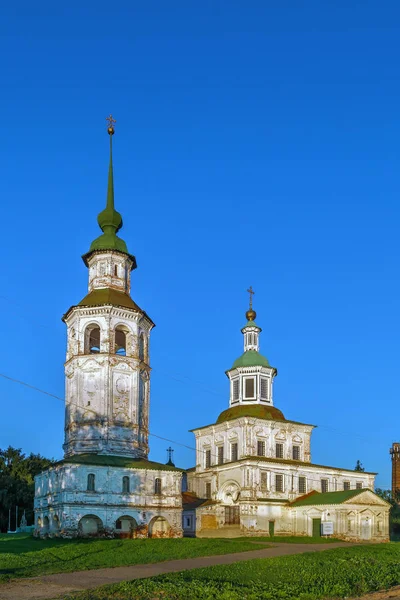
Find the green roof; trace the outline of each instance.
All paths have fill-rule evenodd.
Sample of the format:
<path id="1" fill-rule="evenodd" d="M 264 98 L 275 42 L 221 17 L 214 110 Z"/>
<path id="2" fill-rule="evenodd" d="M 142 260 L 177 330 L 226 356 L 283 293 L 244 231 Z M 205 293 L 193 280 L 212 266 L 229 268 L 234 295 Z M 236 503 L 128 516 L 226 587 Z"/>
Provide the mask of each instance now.
<path id="1" fill-rule="evenodd" d="M 314 491 L 298 499 L 291 503 L 291 506 L 325 505 L 340 504 L 345 502 L 366 491 L 373 491 L 366 488 L 361 488 L 363 489 L 347 490 L 322 493 Z"/>
<path id="2" fill-rule="evenodd" d="M 234 362 L 232 367 L 230 370 L 240 367 L 259 366 L 270 367 L 268 359 L 255 350 L 247 350 Z"/>
<path id="3" fill-rule="evenodd" d="M 242 417 L 250 417 L 269 420 L 276 420 L 285 421 L 285 418 L 282 412 L 278 409 L 272 406 L 265 406 L 257 404 L 241 404 L 237 406 L 229 408 L 221 413 L 217 419 L 217 423 L 220 423 Z"/>
<path id="4" fill-rule="evenodd" d="M 100 288 L 93 290 L 79 302 L 78 306 L 96 306 L 111 305 L 130 309 L 139 312 L 145 316 L 154 324 L 148 316 L 132 299 L 128 294 L 111 288 Z M 73 307 L 71 307 L 63 317 L 64 320 Z"/>
<path id="5" fill-rule="evenodd" d="M 55 464 L 77 464 L 99 466 L 106 466 L 120 468 L 126 468 L 143 469 L 169 471 L 183 471 L 183 469 L 168 465 L 144 459 L 139 459 L 121 456 L 90 454 L 79 454 L 64 459 Z"/>
<path id="6" fill-rule="evenodd" d="M 129 255 L 132 261 L 132 269 L 136 268 L 136 262 L 135 257 L 129 254 L 125 241 L 120 238 L 116 235 L 123 225 L 122 216 L 115 208 L 114 203 L 113 163 L 112 156 L 112 134 L 110 134 L 110 154 L 108 178 L 107 197 L 106 208 L 98 214 L 98 223 L 103 233 L 92 242 L 88 253 L 83 256 L 83 260 L 87 265 L 87 258 L 92 252 L 97 251 L 115 250 L 125 254 Z"/>
<path id="7" fill-rule="evenodd" d="M 253 321 L 248 320 L 244 327 L 243 326 L 242 330 L 248 327 L 254 327 L 262 331 L 261 327 L 260 327 Z"/>

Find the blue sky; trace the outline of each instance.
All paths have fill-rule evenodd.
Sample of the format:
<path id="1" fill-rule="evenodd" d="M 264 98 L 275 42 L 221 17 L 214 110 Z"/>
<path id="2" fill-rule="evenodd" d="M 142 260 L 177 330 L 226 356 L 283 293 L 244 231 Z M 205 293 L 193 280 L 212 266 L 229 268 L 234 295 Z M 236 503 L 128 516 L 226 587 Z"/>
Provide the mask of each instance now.
<path id="1" fill-rule="evenodd" d="M 151 342 L 152 373 L 151 432 L 193 447 L 192 428 L 210 423 L 228 406 L 229 389 L 225 371 L 242 352 L 242 333 L 249 284 L 254 287 L 258 323 L 263 327 L 261 350 L 279 371 L 275 387 L 275 404 L 290 419 L 319 425 L 313 434 L 312 461 L 352 469 L 359 458 L 368 470 L 379 471 L 378 486 L 390 487 L 389 446 L 400 438 L 399 367 L 399 180 L 400 5 L 393 1 L 239 1 L 103 2 L 91 3 L 18 2 L 2 6 L 1 56 L 2 168 L 2 284 L 0 290 L 0 372 L 63 397 L 64 390 L 65 329 L 60 316 L 87 293 L 87 271 L 80 257 L 99 233 L 95 217 L 105 204 L 108 155 L 108 143 L 104 119 L 111 111 L 117 120 L 114 148 L 115 198 L 125 223 L 121 233 L 139 264 L 133 276 L 132 297 L 157 323 Z M 58 458 L 62 456 L 64 410 L 62 402 L 0 378 L 0 447 L 12 445 Z M 174 443 L 176 461 L 181 467 L 194 465 L 194 451 Z M 150 458 L 165 461 L 167 442 L 152 437 Z"/>

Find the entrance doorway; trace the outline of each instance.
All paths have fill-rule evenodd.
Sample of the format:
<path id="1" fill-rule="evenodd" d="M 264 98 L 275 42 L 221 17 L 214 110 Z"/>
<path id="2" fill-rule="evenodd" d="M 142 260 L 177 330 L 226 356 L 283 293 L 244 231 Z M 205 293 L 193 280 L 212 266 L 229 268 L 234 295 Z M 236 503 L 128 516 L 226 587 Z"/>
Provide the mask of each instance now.
<path id="1" fill-rule="evenodd" d="M 275 521 L 269 521 L 269 535 L 270 537 L 274 537 L 274 535 Z"/>
<path id="2" fill-rule="evenodd" d="M 367 518 L 361 520 L 361 539 L 365 540 L 369 540 L 371 537 L 371 519 Z"/>
<path id="3" fill-rule="evenodd" d="M 312 536 L 315 537 L 321 537 L 321 518 L 313 518 L 312 521 Z"/>
<path id="4" fill-rule="evenodd" d="M 226 506 L 225 509 L 225 525 L 240 525 L 240 515 L 239 506 Z"/>

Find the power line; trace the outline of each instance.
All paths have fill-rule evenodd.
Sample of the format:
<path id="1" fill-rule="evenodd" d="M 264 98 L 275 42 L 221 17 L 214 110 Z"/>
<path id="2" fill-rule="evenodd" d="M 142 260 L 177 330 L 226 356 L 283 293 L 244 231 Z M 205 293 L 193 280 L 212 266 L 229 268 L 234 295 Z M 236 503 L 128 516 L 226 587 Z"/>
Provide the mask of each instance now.
<path id="1" fill-rule="evenodd" d="M 65 399 L 40 388 L 27 383 L 27 382 L 11 377 L 0 372 L 0 377 L 13 382 L 24 386 L 65 403 Z M 149 436 L 151 436 L 177 445 L 196 452 L 198 451 L 205 455 L 208 450 L 200 449 L 197 450 L 196 448 L 175 440 L 149 432 Z M 294 465 L 297 470 L 308 466 L 313 466 L 312 463 L 303 462 L 303 463 Z M 268 460 L 265 461 L 260 458 L 256 461 L 256 465 L 259 467 L 265 466 Z M 318 479 L 307 476 L 305 480 L 320 483 L 323 477 L 318 478 Z M 69 402 L 68 405 L 82 408 L 77 402 Z M 211 453 L 211 457 L 218 460 L 218 454 Z M 342 469 L 334 467 L 328 467 L 341 472 Z M 217 463 L 210 466 L 210 468 L 221 465 Z M 274 421 L 274 425 L 278 423 L 278 421 Z M 348 473 L 349 469 L 343 469 Z M 270 457 L 264 457 L 268 459 Z M 221 464 L 227 464 L 226 462 Z"/>

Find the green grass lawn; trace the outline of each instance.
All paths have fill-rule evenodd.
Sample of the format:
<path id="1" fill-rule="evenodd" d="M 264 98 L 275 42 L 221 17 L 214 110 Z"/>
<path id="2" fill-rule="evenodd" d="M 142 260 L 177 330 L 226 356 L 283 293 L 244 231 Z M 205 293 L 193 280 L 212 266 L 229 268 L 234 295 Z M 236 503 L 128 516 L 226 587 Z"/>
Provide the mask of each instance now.
<path id="1" fill-rule="evenodd" d="M 358 596 L 375 590 L 384 589 L 400 584 L 400 544 L 381 544 L 380 545 L 358 546 L 329 550 L 319 553 L 309 553 L 283 557 L 245 561 L 230 565 L 224 565 L 194 570 L 110 586 L 105 586 L 94 591 L 88 591 L 69 597 L 76 600 L 177 600 L 317 600 Z"/>
<path id="2" fill-rule="evenodd" d="M 201 538 L 118 540 L 66 540 L 58 539 L 38 540 L 26 534 L 17 534 L 13 535 L 0 535 L 0 582 L 16 577 L 25 577 L 45 574 L 137 564 L 158 562 L 173 559 L 232 553 L 258 549 L 259 547 L 247 539 L 211 539 Z"/>

